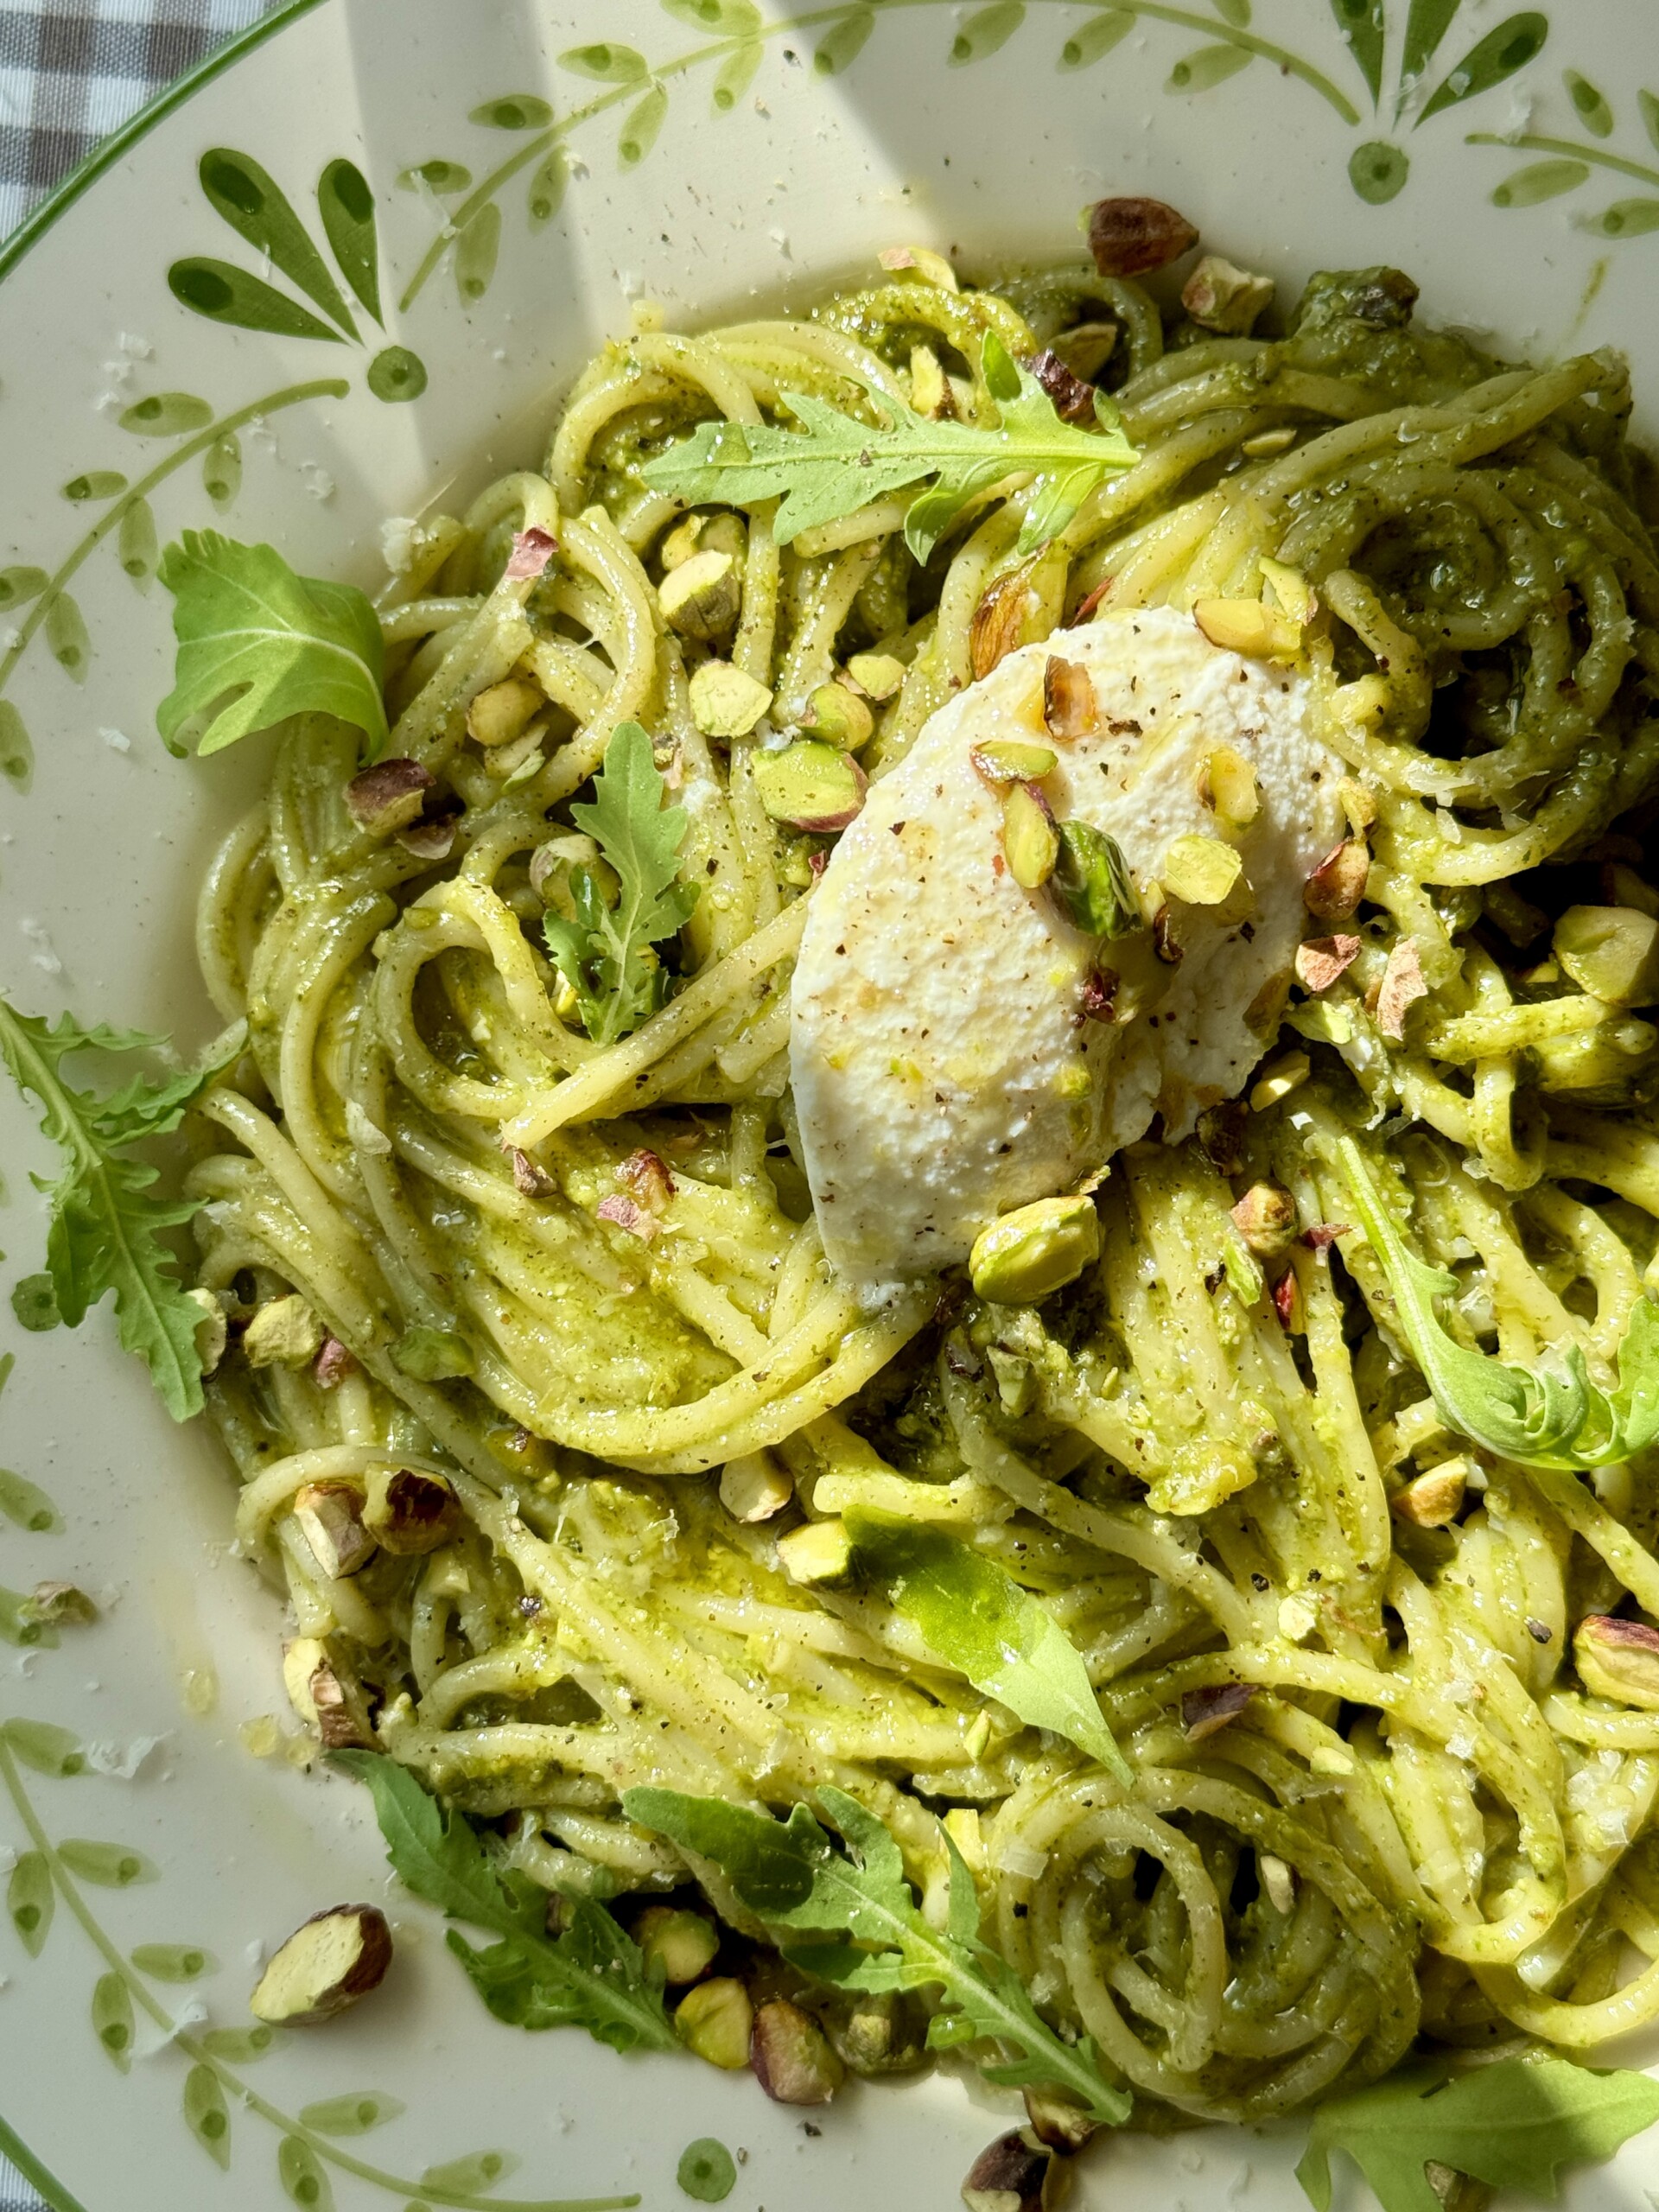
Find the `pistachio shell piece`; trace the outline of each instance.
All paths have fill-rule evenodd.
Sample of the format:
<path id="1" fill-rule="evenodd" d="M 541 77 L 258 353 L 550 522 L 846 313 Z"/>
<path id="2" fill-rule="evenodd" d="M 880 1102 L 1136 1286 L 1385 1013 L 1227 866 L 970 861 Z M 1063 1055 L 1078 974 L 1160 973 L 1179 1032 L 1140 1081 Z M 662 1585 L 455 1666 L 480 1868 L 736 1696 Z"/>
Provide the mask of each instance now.
<path id="1" fill-rule="evenodd" d="M 831 832 L 844 829 L 861 810 L 868 779 L 850 754 L 819 739 L 803 739 L 779 751 L 761 750 L 753 755 L 753 772 L 763 807 L 770 817 L 810 831 Z"/>
<path id="2" fill-rule="evenodd" d="M 1099 1217 L 1091 1199 L 1085 1196 L 1065 1196 L 1034 1202 L 1001 1217 L 980 1234 L 970 1252 L 969 1272 L 976 1294 L 994 1304 L 1036 1304 L 1077 1278 L 1100 1255 Z"/>

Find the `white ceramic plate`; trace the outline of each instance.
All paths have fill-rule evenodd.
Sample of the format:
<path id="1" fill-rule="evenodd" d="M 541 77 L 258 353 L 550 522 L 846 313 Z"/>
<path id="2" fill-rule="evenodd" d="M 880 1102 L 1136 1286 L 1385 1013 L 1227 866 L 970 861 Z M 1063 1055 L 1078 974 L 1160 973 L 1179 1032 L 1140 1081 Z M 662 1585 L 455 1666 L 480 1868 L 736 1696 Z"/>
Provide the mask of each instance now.
<path id="1" fill-rule="evenodd" d="M 1150 192 L 1177 203 L 1220 249 L 1296 283 L 1314 266 L 1395 262 L 1421 281 L 1426 311 L 1541 357 L 1599 344 L 1626 346 L 1650 421 L 1659 415 L 1659 41 L 1650 0 L 1511 12 L 1486 0 L 1220 0 L 1189 6 L 926 0 L 298 0 L 146 115 L 0 255 L 0 988 L 21 1007 L 169 1030 L 188 1052 L 212 1027 L 188 950 L 191 899 L 204 856 L 262 768 L 251 748 L 205 766 L 167 758 L 153 730 L 171 667 L 166 595 L 149 582 L 154 541 L 207 523 L 278 543 L 298 569 L 378 583 L 378 522 L 536 453 L 551 396 L 642 293 L 694 321 L 760 296 L 803 302 L 888 242 L 925 240 L 976 260 L 1066 251 L 1081 205 L 1107 190 Z M 0 2136 L 61 2209 L 532 2204 L 578 2197 L 683 2205 L 674 2169 L 693 2137 L 744 2148 L 733 2212 L 951 2208 L 964 2169 L 1012 2103 L 944 2075 L 902 2092 L 855 2090 L 808 2126 L 738 2079 L 675 2060 L 618 2059 L 570 2031 L 531 2039 L 486 2018 L 420 1908 L 393 1898 L 404 1939 L 389 1990 L 340 2030 L 291 2038 L 255 2066 L 203 2056 L 202 2033 L 246 2025 L 251 1944 L 280 1936 L 321 1902 L 386 1893 L 383 1854 L 360 1792 L 249 1757 L 238 1728 L 281 1705 L 274 1605 L 227 1553 L 232 1493 L 207 1433 L 175 1431 L 101 1310 L 76 1334 L 25 1335 L 4 1308 L 3 1459 L 50 1503 L 0 1520 L 0 1586 L 63 1576 L 109 1596 L 103 1621 L 47 1650 L 0 1647 L 0 1868 L 45 1851 L 57 1874 L 49 1930 L 26 1881 L 13 1892 L 31 1942 L 0 1926 Z M 1116 2141 L 1084 2165 L 1083 2201 L 1202 2211 L 1295 2204 L 1295 2136 L 1249 2140 L 1218 2130 L 1160 2145 Z M 26 1178 L 54 1160 L 10 1088 L 0 1099 L 8 1284 L 40 1267 L 45 1215 Z M 358 285 L 296 287 L 247 237 L 264 216 L 324 234 L 319 179 Z M 1655 2201 L 1659 2151 L 1639 2144 L 1573 2189 L 1584 2212 Z M 300 2117 L 319 2101 L 360 2090 L 407 2108 L 366 2135 L 341 2138 Z M 1414 58 L 1408 25 L 1433 18 L 1439 42 Z M 0 1480 L 0 1510 L 32 1496 Z"/>

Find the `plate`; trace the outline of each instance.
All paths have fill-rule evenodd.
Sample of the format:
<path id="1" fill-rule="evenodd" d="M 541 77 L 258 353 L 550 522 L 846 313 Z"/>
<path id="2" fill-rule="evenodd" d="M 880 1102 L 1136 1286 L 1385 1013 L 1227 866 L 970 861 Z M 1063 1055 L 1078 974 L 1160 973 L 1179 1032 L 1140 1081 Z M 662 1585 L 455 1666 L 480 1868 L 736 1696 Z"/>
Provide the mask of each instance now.
<path id="1" fill-rule="evenodd" d="M 171 677 L 167 596 L 152 580 L 156 546 L 189 526 L 274 540 L 299 569 L 378 584 L 380 520 L 532 456 L 560 385 L 644 296 L 694 323 L 760 299 L 803 302 L 895 240 L 958 250 L 966 265 L 1065 251 L 1083 205 L 1106 191 L 1152 192 L 1190 213 L 1213 246 L 1295 285 L 1316 266 L 1395 263 L 1421 282 L 1426 311 L 1540 358 L 1603 344 L 1628 348 L 1648 420 L 1659 423 L 1659 49 L 1647 0 L 1512 13 L 1478 0 L 1214 0 L 1214 5 L 864 0 L 297 0 L 139 118 L 0 252 L 0 988 L 25 1010 L 166 1030 L 188 1052 L 213 1027 L 189 950 L 191 899 L 205 855 L 261 774 L 254 747 L 202 765 L 168 758 L 153 724 Z M 432 1918 L 389 1884 L 362 1794 L 251 1755 L 247 1725 L 281 1709 L 275 1605 L 229 1553 L 232 1492 L 209 1435 L 174 1428 L 100 1310 L 78 1332 L 25 1333 L 5 1308 L 0 1532 L 0 1855 L 13 1912 L 0 1936 L 0 2136 L 61 2208 L 477 2206 L 687 2202 L 674 2177 L 686 2145 L 712 2134 L 741 2153 L 733 2212 L 829 2212 L 855 2201 L 943 2212 L 1012 2101 L 944 2074 L 902 2091 L 858 2089 L 807 2125 L 737 2079 L 680 2061 L 615 2057 L 570 2031 L 531 2039 L 492 2023 L 462 1983 Z M 238 2046 L 258 1948 L 345 1896 L 387 1899 L 403 1933 L 392 1982 L 350 2023 L 263 2053 Z M 1160 2143 L 1117 2140 L 1084 2164 L 1077 2201 L 1187 2208 L 1294 2204 L 1296 2138 L 1204 2131 Z M 45 1212 L 28 1179 L 54 1163 L 31 1116 L 8 1088 L 0 1102 L 7 1285 L 40 1268 Z M 101 1596 L 99 1624 L 26 1648 L 6 1592 L 67 1578 Z M 1580 2212 L 1628 2206 L 1659 2179 L 1659 2151 L 1638 2145 L 1571 2190 Z"/>

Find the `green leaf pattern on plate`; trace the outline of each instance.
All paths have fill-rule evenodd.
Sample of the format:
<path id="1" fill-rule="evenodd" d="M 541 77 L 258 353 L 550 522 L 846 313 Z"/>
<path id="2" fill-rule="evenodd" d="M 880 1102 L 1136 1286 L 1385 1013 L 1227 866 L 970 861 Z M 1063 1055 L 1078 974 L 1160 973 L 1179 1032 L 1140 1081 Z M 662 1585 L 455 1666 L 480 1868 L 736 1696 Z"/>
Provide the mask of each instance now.
<path id="1" fill-rule="evenodd" d="M 992 4 L 981 7 L 962 22 L 954 37 L 948 58 L 950 66 L 959 67 L 985 60 L 997 54 L 1024 22 L 1027 10 L 1022 0 L 992 0 Z"/>
<path id="2" fill-rule="evenodd" d="M 206 427 L 213 418 L 213 409 L 207 400 L 184 391 L 164 391 L 149 395 L 129 405 L 118 417 L 119 428 L 133 435 L 159 437 L 185 435 Z"/>
<path id="3" fill-rule="evenodd" d="M 480 208 L 462 230 L 455 245 L 454 266 L 457 289 L 463 304 L 470 307 L 484 297 L 495 272 L 503 223 L 499 206 L 491 201 Z"/>
<path id="4" fill-rule="evenodd" d="M 519 2162 L 512 2154 L 492 2150 L 473 2154 L 427 2169 L 422 2177 L 422 2186 L 428 2189 L 470 2193 L 486 2191 L 516 2171 Z"/>
<path id="5" fill-rule="evenodd" d="M 333 2137 L 346 2137 L 362 2135 L 401 2116 L 406 2108 L 400 2101 L 377 2092 L 363 2092 L 340 2095 L 304 2107 L 298 2116 L 302 2124 L 312 2131 Z"/>
<path id="6" fill-rule="evenodd" d="M 351 161 L 340 157 L 328 162 L 319 182 L 317 196 L 322 226 L 336 262 L 360 305 L 378 325 L 383 321 L 380 304 L 378 241 L 373 194 L 360 169 Z"/>
<path id="7" fill-rule="evenodd" d="M 619 165 L 626 169 L 638 165 L 653 148 L 668 110 L 669 98 L 665 86 L 654 84 L 628 114 L 618 140 Z"/>
<path id="8" fill-rule="evenodd" d="M 35 1484 L 10 1471 L 0 1467 L 0 1514 L 29 1533 L 48 1533 L 60 1526 L 56 1510 L 47 1493 Z M 0 759 L 3 758 L 3 723 L 0 721 Z"/>
<path id="9" fill-rule="evenodd" d="M 129 1985 L 119 1972 L 111 1971 L 100 1976 L 93 1988 L 91 2006 L 92 2025 L 101 2045 L 119 2070 L 125 2074 L 130 2066 L 135 2029 L 134 2010 Z"/>
<path id="10" fill-rule="evenodd" d="M 122 1889 L 159 1880 L 159 1870 L 141 1853 L 119 1844 L 72 1837 L 59 1845 L 59 1855 L 65 1866 L 81 1879 L 99 1886 Z"/>
<path id="11" fill-rule="evenodd" d="M 201 189 L 212 207 L 239 237 L 264 255 L 352 340 L 359 336 L 354 320 L 314 242 L 281 188 L 262 165 L 245 153 L 221 146 L 202 155 L 198 171 Z"/>
<path id="12" fill-rule="evenodd" d="M 287 2196 L 307 2212 L 333 2212 L 334 2198 L 327 2176 L 311 2145 L 298 2135 L 285 2135 L 279 2145 L 277 2158 L 279 2177 Z"/>
<path id="13" fill-rule="evenodd" d="M 217 2072 L 210 2063 L 198 2062 L 187 2074 L 181 2093 L 181 2109 L 187 2126 L 209 2155 L 225 2171 L 229 2170 L 231 2160 L 231 2121 L 224 2091 Z"/>
<path id="14" fill-rule="evenodd" d="M 28 1768 L 54 1778 L 72 1778 L 86 1773 L 86 1754 L 78 1736 L 67 1728 L 42 1721 L 13 1719 L 0 1726 L 0 1740 Z"/>
<path id="15" fill-rule="evenodd" d="M 12 1870 L 7 1887 L 7 1910 L 13 1926 L 29 1956 L 38 1958 L 44 1947 L 53 1921 L 56 1896 L 48 1862 L 41 1852 L 32 1850 L 21 1854 Z"/>
<path id="16" fill-rule="evenodd" d="M 1230 45 L 1213 44 L 1198 48 L 1178 60 L 1172 69 L 1164 88 L 1169 92 L 1198 92 L 1212 89 L 1248 67 L 1254 57 L 1249 51 Z"/>
<path id="17" fill-rule="evenodd" d="M 153 512 L 148 501 L 137 497 L 125 505 L 118 533 L 118 556 L 124 571 L 140 589 L 147 589 L 160 558 L 158 536 Z"/>
<path id="18" fill-rule="evenodd" d="M 145 1944 L 136 1947 L 130 1955 L 132 1963 L 138 1970 L 152 1979 L 175 1984 L 190 1983 L 216 1970 L 217 1963 L 212 1954 L 200 1947 L 177 1944 Z"/>
<path id="19" fill-rule="evenodd" d="M 215 440 L 203 457 L 203 486 L 213 505 L 222 511 L 233 503 L 240 488 L 242 475 L 242 453 L 240 441 L 234 434 L 226 434 Z"/>
<path id="20" fill-rule="evenodd" d="M 0 570 L 0 612 L 25 604 L 36 596 L 45 588 L 48 580 L 46 570 L 32 565 L 13 565 Z"/>

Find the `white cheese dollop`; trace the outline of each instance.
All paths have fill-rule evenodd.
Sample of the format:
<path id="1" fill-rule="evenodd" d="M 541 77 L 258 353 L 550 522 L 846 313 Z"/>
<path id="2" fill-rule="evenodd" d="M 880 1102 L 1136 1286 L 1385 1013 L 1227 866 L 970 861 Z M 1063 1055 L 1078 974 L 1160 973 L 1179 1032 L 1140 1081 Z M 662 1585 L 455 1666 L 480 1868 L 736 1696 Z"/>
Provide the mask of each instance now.
<path id="1" fill-rule="evenodd" d="M 1238 1094 L 1265 1045 L 1245 1015 L 1268 982 L 1288 969 L 1307 923 L 1302 895 L 1307 876 L 1341 837 L 1340 762 L 1315 734 L 1307 674 L 1212 646 L 1187 613 L 1160 608 L 1115 613 L 1014 653 L 932 716 L 902 763 L 871 787 L 865 809 L 840 840 L 813 897 L 792 985 L 791 1063 L 804 1158 L 829 1258 L 850 1280 L 871 1287 L 960 1263 L 982 1228 L 1009 1208 L 1062 1191 L 1146 1132 L 1157 1114 L 1170 1140 L 1187 1135 L 1204 1106 Z M 1147 942 L 1101 944 L 1071 926 L 1052 888 L 1023 891 L 1002 862 L 1001 797 L 971 766 L 971 748 L 997 740 L 1049 745 L 1060 764 L 1044 786 L 1058 819 L 1077 818 L 1113 836 L 1150 902 L 1173 839 L 1219 832 L 1198 786 L 1210 753 L 1229 745 L 1255 766 L 1261 804 L 1250 825 L 1231 832 L 1248 879 L 1221 908 L 1171 903 L 1183 959 L 1153 979 L 1164 996 L 1116 1024 L 1083 1018 L 1084 988 L 1093 966 L 1147 960 Z M 1043 722 L 1043 675 L 1051 653 L 1087 667 L 1099 706 L 1096 734 L 1066 743 L 1048 738 Z"/>

